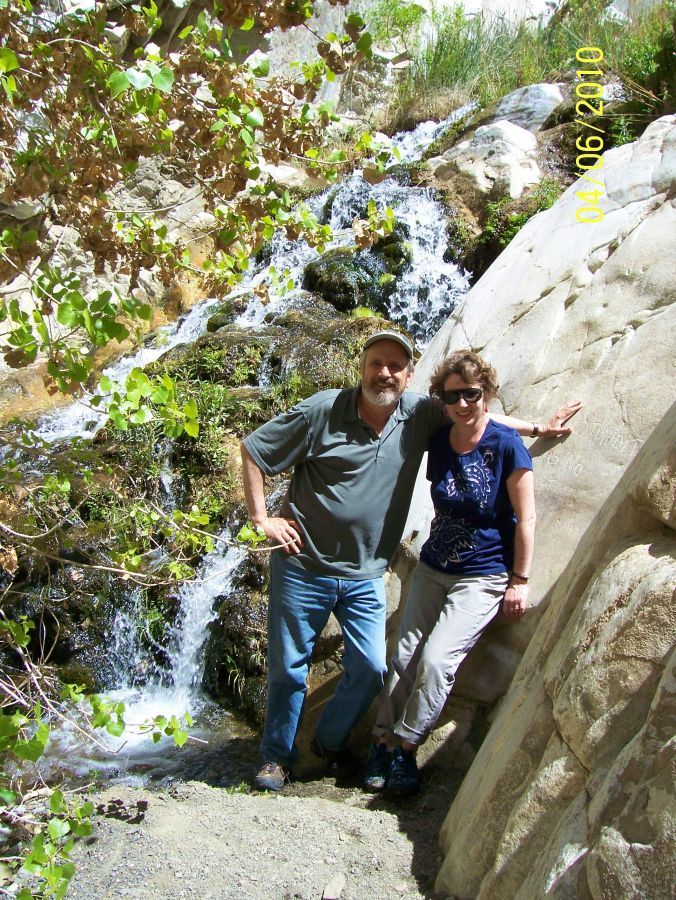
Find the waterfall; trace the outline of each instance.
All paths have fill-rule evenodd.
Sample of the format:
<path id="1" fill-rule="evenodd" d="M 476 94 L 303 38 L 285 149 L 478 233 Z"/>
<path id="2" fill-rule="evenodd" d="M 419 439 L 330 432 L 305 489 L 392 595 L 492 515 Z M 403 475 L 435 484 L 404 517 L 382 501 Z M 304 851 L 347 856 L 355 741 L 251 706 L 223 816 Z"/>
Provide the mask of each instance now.
<path id="1" fill-rule="evenodd" d="M 444 210 L 427 189 L 403 186 L 389 178 L 376 185 L 367 184 L 358 172 L 307 202 L 320 221 L 328 223 L 335 235 L 328 249 L 353 245 L 352 221 L 363 214 L 369 200 L 374 200 L 379 208 L 392 207 L 397 219 L 404 223 L 410 232 L 411 264 L 398 279 L 397 289 L 391 302 L 390 317 L 413 335 L 419 349 L 423 349 L 460 298 L 469 288 L 468 277 L 456 265 L 443 259 L 446 243 Z M 282 311 L 299 296 L 304 268 L 320 254 L 302 241 L 291 241 L 279 232 L 271 242 L 265 261 L 255 266 L 229 298 L 252 294 L 246 307 L 235 323 L 241 327 L 258 327 L 270 315 Z M 117 361 L 102 372 L 116 385 L 122 385 L 132 369 L 145 367 L 179 344 L 188 344 L 204 333 L 211 310 L 218 300 L 210 298 L 200 302 L 177 322 L 160 328 L 146 344 L 135 353 Z M 97 409 L 89 405 L 93 394 L 86 394 L 72 404 L 43 416 L 35 429 L 36 436 L 50 444 L 66 441 L 74 437 L 93 438 L 105 420 L 106 397 Z M 392 144 L 399 149 L 401 162 L 413 162 L 447 128 L 470 111 L 473 104 L 467 104 L 449 115 L 442 123 L 424 122 L 411 132 L 403 132 L 392 137 Z M 271 286 L 266 302 L 251 293 L 254 287 L 266 280 L 271 266 L 281 276 L 285 271 L 296 288 L 277 293 Z"/>
<path id="2" fill-rule="evenodd" d="M 413 335 L 419 349 L 424 349 L 459 300 L 469 289 L 469 276 L 454 263 L 443 260 L 447 242 L 445 227 L 445 218 L 441 206 L 428 189 L 402 186 L 389 178 L 374 186 L 365 183 L 359 174 L 355 174 L 333 190 L 330 222 L 331 228 L 338 231 L 346 228 L 372 198 L 380 207 L 391 206 L 397 220 L 406 226 L 409 236 L 408 240 L 411 262 L 397 278 L 395 291 L 390 303 L 389 318 L 402 326 Z"/>
<path id="3" fill-rule="evenodd" d="M 422 154 L 432 142 L 442 135 L 450 126 L 459 121 L 479 107 L 478 103 L 472 101 L 451 112 L 447 118 L 441 122 L 427 121 L 420 123 L 413 131 L 398 133 L 392 137 L 392 145 L 399 151 L 399 162 L 412 162 L 420 158 Z M 392 163 L 397 161 L 396 157 L 392 156 Z"/>
<path id="4" fill-rule="evenodd" d="M 216 548 L 204 557 L 194 580 L 183 583 L 178 591 L 181 604 L 179 616 L 174 628 L 169 653 L 173 686 L 173 707 L 180 708 L 182 704 L 188 709 L 200 687 L 204 670 L 203 648 L 208 634 L 208 628 L 215 617 L 214 601 L 218 597 L 228 597 L 232 589 L 231 578 L 234 571 L 245 557 L 247 551 L 235 544 L 228 528 L 219 537 Z M 225 550 L 218 549 L 221 543 L 225 543 Z"/>
<path id="5" fill-rule="evenodd" d="M 134 744 L 148 740 L 135 728 L 157 715 L 181 715 L 188 711 L 193 718 L 199 714 L 206 702 L 200 690 L 204 669 L 204 648 L 210 625 L 218 614 L 214 604 L 218 597 L 226 598 L 232 589 L 231 581 L 232 573 L 244 558 L 246 551 L 234 541 L 227 527 L 216 540 L 216 547 L 204 557 L 193 579 L 183 582 L 178 589 L 179 613 L 170 634 L 169 645 L 166 650 L 170 663 L 170 670 L 163 678 L 156 673 L 139 686 L 136 682 L 135 673 L 142 669 L 145 658 L 147 664 L 147 651 L 143 651 L 140 640 L 131 636 L 135 629 L 128 619 L 134 612 L 118 613 L 114 627 L 113 650 L 122 647 L 127 655 L 119 687 L 110 693 L 111 698 L 124 701 L 127 711 L 125 718 L 133 726 L 124 734 L 124 742 Z M 135 624 L 138 629 L 138 617 Z"/>
<path id="6" fill-rule="evenodd" d="M 66 725 L 52 732 L 45 755 L 38 766 L 45 775 L 52 770 L 62 776 L 65 772 L 82 777 L 95 769 L 110 773 L 134 770 L 146 774 L 136 776 L 131 780 L 142 779 L 148 775 L 174 775 L 183 765 L 194 770 L 196 762 L 175 760 L 166 752 L 172 738 L 165 737 L 155 743 L 150 740 L 143 726 L 159 715 L 179 718 L 188 712 L 196 723 L 189 733 L 210 739 L 210 731 L 200 724 L 200 716 L 223 719 L 225 715 L 219 708 L 214 715 L 215 704 L 203 695 L 200 688 L 204 670 L 204 648 L 210 625 L 216 616 L 215 600 L 227 597 L 232 590 L 231 575 L 247 552 L 234 541 L 227 527 L 217 538 L 215 549 L 204 557 L 193 579 L 182 583 L 176 592 L 180 610 L 166 649 L 170 662 L 170 672 L 159 673 L 141 639 L 140 628 L 143 616 L 142 591 L 131 591 L 126 606 L 117 611 L 109 633 L 111 665 L 115 672 L 115 686 L 103 695 L 114 703 L 122 702 L 125 707 L 126 730 L 119 739 L 99 729 L 99 739 L 109 748 L 107 753 L 85 741 L 75 727 Z"/>

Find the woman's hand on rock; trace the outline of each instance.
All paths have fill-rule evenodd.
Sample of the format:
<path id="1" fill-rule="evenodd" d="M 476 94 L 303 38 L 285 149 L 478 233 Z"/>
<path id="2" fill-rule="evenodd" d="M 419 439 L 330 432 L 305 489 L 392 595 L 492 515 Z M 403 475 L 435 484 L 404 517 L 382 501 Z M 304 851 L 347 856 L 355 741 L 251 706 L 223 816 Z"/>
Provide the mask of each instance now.
<path id="1" fill-rule="evenodd" d="M 551 438 L 562 436 L 572 433 L 573 429 L 566 424 L 583 406 L 582 400 L 575 400 L 567 403 L 561 407 L 549 418 L 545 424 L 539 426 L 539 436 Z"/>

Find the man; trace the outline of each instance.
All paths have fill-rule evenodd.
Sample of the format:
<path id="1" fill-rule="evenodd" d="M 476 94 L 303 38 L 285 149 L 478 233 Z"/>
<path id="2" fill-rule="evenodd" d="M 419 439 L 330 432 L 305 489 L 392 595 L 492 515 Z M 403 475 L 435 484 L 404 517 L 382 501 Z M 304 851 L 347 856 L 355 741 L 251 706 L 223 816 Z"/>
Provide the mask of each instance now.
<path id="1" fill-rule="evenodd" d="M 443 424 L 443 410 L 428 397 L 406 391 L 413 375 L 413 349 L 407 337 L 387 330 L 366 340 L 360 362 L 361 382 L 357 388 L 321 391 L 257 429 L 242 442 L 244 490 L 251 520 L 281 547 L 271 555 L 268 621 L 268 698 L 261 752 L 265 764 L 254 780 L 259 789 L 282 790 L 298 754 L 296 741 L 307 690 L 306 682 L 313 648 L 332 611 L 342 628 L 344 644 L 344 671 L 333 698 L 327 703 L 317 723 L 312 744 L 312 751 L 332 764 L 339 760 L 350 732 L 382 688 L 387 667 L 385 656 L 385 593 L 382 577 L 401 539 L 419 467 L 430 437 Z M 570 432 L 563 424 L 580 406 L 572 404 L 559 410 L 544 427 L 508 417 L 494 416 L 525 435 L 555 436 Z M 265 499 L 265 477 L 293 469 L 292 476 L 280 517 L 268 517 Z"/>

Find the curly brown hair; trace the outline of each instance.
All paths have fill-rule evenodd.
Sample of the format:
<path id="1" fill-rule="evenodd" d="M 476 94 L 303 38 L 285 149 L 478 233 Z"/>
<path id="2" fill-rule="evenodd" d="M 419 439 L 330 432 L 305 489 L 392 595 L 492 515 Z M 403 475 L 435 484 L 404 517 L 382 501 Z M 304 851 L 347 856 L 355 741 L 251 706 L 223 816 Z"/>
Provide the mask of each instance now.
<path id="1" fill-rule="evenodd" d="M 431 378 L 429 392 L 431 397 L 442 403 L 441 397 L 446 379 L 451 375 L 459 375 L 467 384 L 477 383 L 482 387 L 485 400 L 496 397 L 499 386 L 495 369 L 485 360 L 471 349 L 462 349 L 452 353 L 438 364 Z"/>

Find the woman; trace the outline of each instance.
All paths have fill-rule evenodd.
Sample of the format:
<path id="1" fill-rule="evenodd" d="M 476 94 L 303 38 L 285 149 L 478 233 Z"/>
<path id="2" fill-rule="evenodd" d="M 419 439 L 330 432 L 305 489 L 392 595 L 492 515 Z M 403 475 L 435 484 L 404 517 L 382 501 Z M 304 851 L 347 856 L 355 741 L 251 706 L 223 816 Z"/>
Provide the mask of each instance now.
<path id="1" fill-rule="evenodd" d="M 412 794 L 420 790 L 415 754 L 436 723 L 454 683 L 456 670 L 501 607 L 508 618 L 518 620 L 526 609 L 535 524 L 532 460 L 518 433 L 489 419 L 487 402 L 497 394 L 496 371 L 474 351 L 460 349 L 438 365 L 431 380 L 430 394 L 441 402 L 450 421 L 430 441 L 427 470 L 435 512 L 430 535 L 422 549 L 400 628 L 400 637 L 379 705 L 375 730 L 377 742 L 373 745 L 365 780 L 366 789 L 397 794 Z"/>

